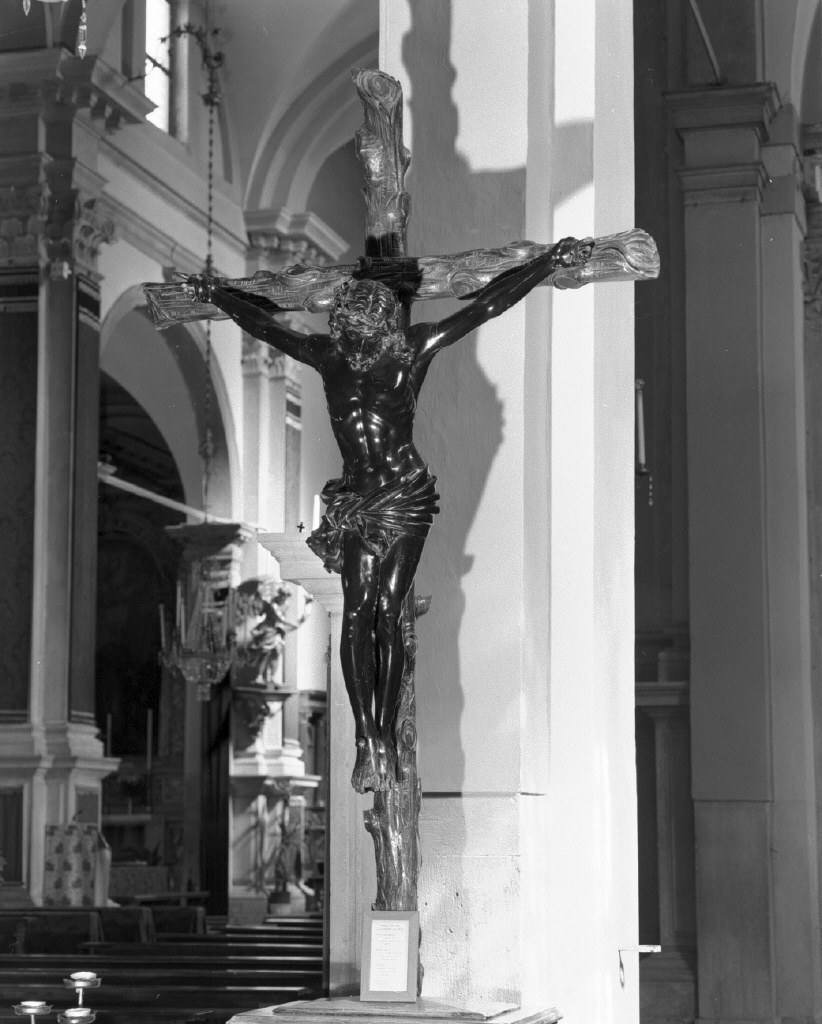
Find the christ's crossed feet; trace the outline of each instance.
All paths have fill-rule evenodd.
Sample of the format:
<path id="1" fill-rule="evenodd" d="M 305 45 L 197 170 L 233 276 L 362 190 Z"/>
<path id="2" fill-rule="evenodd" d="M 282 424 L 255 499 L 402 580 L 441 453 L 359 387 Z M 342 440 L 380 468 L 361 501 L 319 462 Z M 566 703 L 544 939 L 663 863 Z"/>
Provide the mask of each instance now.
<path id="1" fill-rule="evenodd" d="M 397 766 L 397 757 L 393 742 L 369 737 L 359 737 L 356 743 L 356 760 L 351 780 L 352 786 L 359 794 L 369 791 L 386 791 L 396 786 Z"/>

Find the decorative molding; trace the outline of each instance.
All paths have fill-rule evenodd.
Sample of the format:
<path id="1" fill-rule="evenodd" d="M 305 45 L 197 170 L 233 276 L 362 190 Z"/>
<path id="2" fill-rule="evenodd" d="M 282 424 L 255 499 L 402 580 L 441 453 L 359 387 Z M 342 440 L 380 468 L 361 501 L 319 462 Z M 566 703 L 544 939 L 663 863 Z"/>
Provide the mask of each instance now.
<path id="1" fill-rule="evenodd" d="M 106 195 L 101 198 L 101 208 L 105 209 L 114 224 L 116 237 L 127 242 L 146 255 L 164 265 L 168 265 L 173 260 L 174 268 L 185 274 L 200 273 L 203 268 L 203 258 L 184 246 L 155 223 L 146 219 L 138 212 L 110 195 Z"/>
<path id="2" fill-rule="evenodd" d="M 38 52 L 4 53 L 0 74 L 0 119 L 17 118 L 23 113 L 43 114 L 48 118 L 71 116 L 78 110 L 87 111 L 91 121 L 101 133 L 111 132 L 123 125 L 141 123 L 155 106 L 141 90 L 97 56 L 76 57 L 63 50 L 45 50 Z"/>
<path id="3" fill-rule="evenodd" d="M 713 131 L 726 132 L 730 129 L 748 128 L 754 131 L 761 142 L 766 140 L 768 127 L 782 104 L 775 85 L 771 83 L 757 83 L 746 86 L 696 89 L 666 94 L 665 100 L 672 117 L 674 126 L 680 135 L 696 131 L 700 132 Z"/>
<path id="4" fill-rule="evenodd" d="M 64 54 L 56 71 L 56 76 L 42 82 L 40 97 L 52 114 L 63 113 L 58 108 L 66 107 L 85 112 L 101 134 L 114 132 L 123 125 L 142 123 L 155 105 L 138 89 L 122 75 L 96 56 L 81 58 Z"/>
<path id="5" fill-rule="evenodd" d="M 271 210 L 245 211 L 245 220 L 249 243 L 249 259 L 259 268 L 275 271 L 299 263 L 323 266 L 333 263 L 349 248 L 348 243 L 311 211 L 293 213 L 284 207 Z"/>
<path id="6" fill-rule="evenodd" d="M 97 279 L 97 259 L 101 245 L 114 240 L 114 225 L 104 205 L 95 197 L 83 196 L 78 190 L 70 189 L 60 193 L 46 192 L 46 215 L 38 240 L 39 254 L 52 279 L 67 278 L 77 269 Z"/>
<path id="7" fill-rule="evenodd" d="M 670 707 L 685 706 L 689 704 L 689 683 L 685 681 L 669 681 L 656 680 L 649 682 L 637 681 L 635 685 L 636 706 L 645 709 L 657 707 Z"/>
<path id="8" fill-rule="evenodd" d="M 780 107 L 779 95 L 773 83 L 758 83 L 748 86 L 695 89 L 666 95 L 666 102 L 672 122 L 684 145 L 684 166 L 678 170 L 684 192 L 685 206 L 693 206 L 714 203 L 749 201 L 761 203 L 770 180 L 762 148 L 767 139 L 770 125 Z"/>
<path id="9" fill-rule="evenodd" d="M 203 202 L 182 193 L 149 170 L 134 158 L 117 146 L 116 140 L 104 139 L 100 150 L 117 168 L 133 178 L 148 189 L 162 201 L 167 203 L 186 217 L 195 228 L 205 229 L 207 225 L 207 216 Z M 247 239 L 233 232 L 219 221 L 215 220 L 213 227 L 214 238 L 238 254 L 247 251 Z M 156 237 L 170 238 L 160 262 L 168 263 L 168 254 L 175 256 L 175 263 L 181 262 L 176 257 L 186 252 L 177 242 L 158 229 Z M 203 270 L 204 256 L 191 257 L 191 269 L 183 272 L 199 273 Z M 188 181 L 193 172 L 205 188 L 204 180 L 199 172 L 181 163 L 180 170 Z M 181 145 L 174 139 L 165 141 L 174 144 L 175 150 Z M 115 198 L 106 197 L 114 205 L 120 205 Z"/>
<path id="10" fill-rule="evenodd" d="M 769 179 L 762 163 L 754 164 L 692 168 L 688 167 L 680 168 L 678 172 L 683 189 L 685 206 L 695 206 L 718 203 L 761 202 Z"/>

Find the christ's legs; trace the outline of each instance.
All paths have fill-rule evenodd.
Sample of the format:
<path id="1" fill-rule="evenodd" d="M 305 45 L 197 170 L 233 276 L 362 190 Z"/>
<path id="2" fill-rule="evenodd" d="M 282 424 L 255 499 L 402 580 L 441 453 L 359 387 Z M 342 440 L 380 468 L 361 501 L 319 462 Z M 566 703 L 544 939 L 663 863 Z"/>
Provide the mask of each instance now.
<path id="1" fill-rule="evenodd" d="M 396 773 L 396 751 L 394 728 L 405 662 L 405 652 L 402 631 L 402 614 L 404 601 L 413 581 L 424 544 L 423 538 L 405 536 L 397 538 L 379 563 L 379 589 L 376 625 L 379 671 L 375 694 L 375 718 L 379 739 L 391 763 L 392 773 Z"/>
<path id="2" fill-rule="evenodd" d="M 342 669 L 347 691 L 355 721 L 357 756 L 351 784 L 359 792 L 388 788 L 390 784 L 380 754 L 378 733 L 372 709 L 376 679 L 376 666 L 373 634 L 376 614 L 379 574 L 376 556 L 367 551 L 356 533 L 347 533 L 343 543 L 343 563 L 341 576 L 344 604 L 340 653 Z"/>

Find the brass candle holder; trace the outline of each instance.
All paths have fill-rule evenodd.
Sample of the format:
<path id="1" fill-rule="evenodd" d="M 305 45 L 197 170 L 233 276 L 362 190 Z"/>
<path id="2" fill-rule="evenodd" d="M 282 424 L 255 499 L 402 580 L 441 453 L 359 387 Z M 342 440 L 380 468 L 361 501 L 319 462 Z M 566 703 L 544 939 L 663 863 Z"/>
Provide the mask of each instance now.
<path id="1" fill-rule="evenodd" d="M 28 1000 L 12 1006 L 15 1015 L 30 1017 L 30 1024 L 36 1024 L 35 1019 L 37 1017 L 48 1015 L 52 1012 L 52 1006 L 42 1001 Z"/>
<path id="2" fill-rule="evenodd" d="M 96 1014 L 90 1007 L 84 1006 L 77 1006 L 65 1010 L 57 1016 L 58 1024 L 91 1024 L 96 1018 Z"/>
<path id="3" fill-rule="evenodd" d="M 86 990 L 96 988 L 100 986 L 101 980 L 95 973 L 88 971 L 79 971 L 71 974 L 69 978 L 64 979 L 63 984 L 68 988 L 72 988 L 76 991 L 78 999 L 78 1008 L 83 1008 L 83 995 Z M 77 1015 L 77 1019 L 85 1022 L 88 1017 L 81 1015 Z"/>

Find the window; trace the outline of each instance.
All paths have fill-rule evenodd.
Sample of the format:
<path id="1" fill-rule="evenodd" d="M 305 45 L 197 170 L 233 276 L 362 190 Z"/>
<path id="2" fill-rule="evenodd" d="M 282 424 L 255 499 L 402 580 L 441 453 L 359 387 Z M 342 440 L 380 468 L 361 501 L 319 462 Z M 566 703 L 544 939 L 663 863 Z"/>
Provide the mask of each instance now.
<path id="1" fill-rule="evenodd" d="M 157 105 L 155 110 L 147 117 L 150 121 L 166 132 L 171 131 L 172 87 L 172 55 L 170 34 L 172 29 L 172 9 L 170 0 L 145 0 L 146 22 L 145 67 L 145 95 Z"/>

